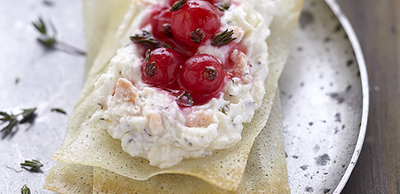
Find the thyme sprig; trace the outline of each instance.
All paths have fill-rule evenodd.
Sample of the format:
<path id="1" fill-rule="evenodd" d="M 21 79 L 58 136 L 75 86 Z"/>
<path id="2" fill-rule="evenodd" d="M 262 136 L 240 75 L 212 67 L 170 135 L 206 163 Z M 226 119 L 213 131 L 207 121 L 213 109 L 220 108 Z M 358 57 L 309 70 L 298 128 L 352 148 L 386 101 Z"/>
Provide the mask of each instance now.
<path id="1" fill-rule="evenodd" d="M 55 27 L 51 21 L 49 23 L 52 32 L 52 36 L 49 32 L 49 29 L 46 24 L 43 20 L 42 17 L 39 17 L 37 22 L 32 22 L 32 24 L 37 30 L 41 35 L 42 36 L 37 38 L 37 39 L 39 43 L 48 48 L 55 48 L 56 45 L 58 45 L 64 49 L 68 50 L 66 51 L 71 51 L 78 54 L 82 55 L 86 55 L 86 52 L 79 49 L 66 43 L 60 41 L 56 39 L 57 33 L 57 31 Z"/>
<path id="2" fill-rule="evenodd" d="M 21 124 L 22 124 L 28 121 L 34 116 L 34 111 L 35 113 L 36 108 L 32 108 L 34 109 L 23 109 L 22 116 L 24 117 L 18 122 Z"/>
<path id="3" fill-rule="evenodd" d="M 134 36 L 130 36 L 131 41 L 135 43 L 139 43 L 143 45 L 146 49 L 150 49 L 152 50 L 161 47 L 161 46 L 160 42 L 156 39 L 154 38 L 153 34 L 145 30 L 143 30 L 142 33 L 142 35 L 135 34 Z"/>
<path id="4" fill-rule="evenodd" d="M 36 160 L 31 159 L 33 160 L 31 161 L 27 160 L 26 159 L 24 163 L 20 163 L 21 166 L 24 167 L 30 167 L 30 169 L 28 169 L 32 172 L 37 172 L 42 166 L 43 168 L 43 164 L 40 161 Z"/>
<path id="5" fill-rule="evenodd" d="M 56 112 L 61 113 L 66 115 L 67 114 L 66 111 L 63 110 L 59 108 L 52 108 L 51 110 L 52 112 Z"/>
<path id="6" fill-rule="evenodd" d="M 53 36 L 49 35 L 46 25 L 41 17 L 39 17 L 38 20 L 38 22 L 32 22 L 33 26 L 44 36 L 42 37 L 38 37 L 37 40 L 43 45 L 47 47 L 51 47 L 56 44 L 56 40 L 55 38 L 57 34 L 57 31 L 51 21 L 50 24 L 51 28 L 52 26 Z"/>
<path id="7" fill-rule="evenodd" d="M 224 0 L 223 0 L 219 3 L 214 4 L 219 10 L 224 11 L 228 10 L 230 8 L 231 4 L 225 3 Z"/>
<path id="8" fill-rule="evenodd" d="M 175 50 L 172 46 L 164 42 L 163 43 L 163 47 L 168 48 Z"/>
<path id="9" fill-rule="evenodd" d="M 21 194 L 31 194 L 31 192 L 29 188 L 28 188 L 26 184 L 21 188 Z"/>
<path id="10" fill-rule="evenodd" d="M 145 48 L 147 50 L 153 50 L 157 48 L 165 47 L 168 48 L 173 49 L 170 45 L 164 42 L 162 42 L 162 45 L 153 35 L 153 34 L 145 30 L 142 30 L 142 35 L 136 34 L 134 36 L 130 36 L 130 40 L 134 43 L 142 44 Z"/>
<path id="11" fill-rule="evenodd" d="M 33 109 L 22 109 L 23 112 L 20 113 L 15 115 L 11 113 L 12 114 L 9 114 L 5 112 L 0 111 L 0 117 L 0 121 L 7 122 L 9 123 L 5 126 L 5 127 L 0 130 L 0 132 L 6 131 L 7 133 L 11 132 L 11 131 L 18 123 L 22 124 L 30 120 L 35 114 L 34 111 L 35 113 L 36 108 L 31 108 Z M 20 120 L 18 120 L 18 118 L 21 114 L 22 115 L 22 119 Z"/>
<path id="12" fill-rule="evenodd" d="M 232 38 L 233 33 L 234 34 L 233 30 L 230 31 L 229 32 L 227 28 L 225 31 L 219 34 L 214 37 L 213 37 L 211 45 L 220 47 L 228 44 L 238 38 Z"/>
<path id="13" fill-rule="evenodd" d="M 171 7 L 170 11 L 173 12 L 178 10 L 182 8 L 183 6 L 187 1 L 188 0 L 182 0 L 175 2 Z"/>

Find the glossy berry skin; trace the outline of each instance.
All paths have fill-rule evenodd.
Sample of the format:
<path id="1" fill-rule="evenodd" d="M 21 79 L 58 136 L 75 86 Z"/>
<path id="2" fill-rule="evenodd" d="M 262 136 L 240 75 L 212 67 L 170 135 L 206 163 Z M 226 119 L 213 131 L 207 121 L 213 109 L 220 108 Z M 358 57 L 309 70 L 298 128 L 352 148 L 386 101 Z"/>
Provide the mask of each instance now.
<path id="1" fill-rule="evenodd" d="M 142 80 L 146 83 L 151 85 L 165 88 L 169 88 L 177 80 L 179 73 L 179 68 L 184 62 L 181 56 L 177 52 L 172 49 L 168 48 L 157 48 L 149 53 L 143 61 L 141 69 Z"/>
<path id="2" fill-rule="evenodd" d="M 206 54 L 198 54 L 188 59 L 182 66 L 179 77 L 179 83 L 186 91 L 197 94 L 212 94 L 218 92 L 224 82 L 226 76 L 221 63 L 217 60 L 214 56 Z"/>
<path id="3" fill-rule="evenodd" d="M 213 37 L 221 25 L 220 22 L 220 18 L 218 10 L 215 6 L 210 3 L 206 1 L 200 1 L 188 0 L 182 7 L 181 9 L 172 12 L 171 23 L 171 29 L 174 36 L 176 40 L 183 44 L 187 47 L 193 49 L 197 49 L 200 45 L 200 44 Z"/>
<path id="4" fill-rule="evenodd" d="M 169 11 L 170 7 L 166 6 L 156 5 L 152 13 L 150 22 L 152 27 L 152 33 L 156 38 L 161 39 L 165 39 L 169 38 L 173 36 L 170 25 L 171 25 L 171 17 L 172 13 Z"/>

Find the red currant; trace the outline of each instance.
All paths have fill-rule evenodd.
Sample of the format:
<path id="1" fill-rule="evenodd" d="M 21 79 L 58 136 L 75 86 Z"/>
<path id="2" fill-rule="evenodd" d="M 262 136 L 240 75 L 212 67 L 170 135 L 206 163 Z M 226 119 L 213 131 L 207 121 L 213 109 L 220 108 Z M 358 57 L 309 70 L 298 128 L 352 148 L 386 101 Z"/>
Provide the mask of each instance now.
<path id="1" fill-rule="evenodd" d="M 212 94 L 218 91 L 221 87 L 224 82 L 225 78 L 225 73 L 223 69 L 222 65 L 214 56 L 206 54 L 198 54 L 188 59 L 182 66 L 180 73 L 179 81 L 182 87 L 187 91 L 192 93 L 203 94 Z"/>
<path id="2" fill-rule="evenodd" d="M 173 14 L 169 11 L 170 7 L 168 6 L 155 6 L 155 7 L 152 13 L 150 22 L 152 27 L 152 34 L 158 39 L 165 39 L 173 36 L 171 28 L 171 14 Z"/>
<path id="3" fill-rule="evenodd" d="M 217 8 L 210 3 L 206 1 L 200 1 L 188 0 L 179 10 L 172 12 L 171 23 L 171 29 L 174 36 L 176 40 L 180 42 L 189 48 L 196 50 L 201 43 L 208 39 L 212 38 L 220 27 L 221 26 L 219 13 Z"/>
<path id="4" fill-rule="evenodd" d="M 178 0 L 168 0 L 168 5 L 172 6 L 175 2 L 180 1 Z"/>
<path id="5" fill-rule="evenodd" d="M 158 48 L 150 52 L 146 52 L 146 57 L 143 61 L 141 69 L 142 78 L 144 82 L 153 85 L 167 88 L 173 84 L 177 79 L 179 72 L 180 67 L 184 61 L 178 53 L 172 49 L 168 48 Z"/>

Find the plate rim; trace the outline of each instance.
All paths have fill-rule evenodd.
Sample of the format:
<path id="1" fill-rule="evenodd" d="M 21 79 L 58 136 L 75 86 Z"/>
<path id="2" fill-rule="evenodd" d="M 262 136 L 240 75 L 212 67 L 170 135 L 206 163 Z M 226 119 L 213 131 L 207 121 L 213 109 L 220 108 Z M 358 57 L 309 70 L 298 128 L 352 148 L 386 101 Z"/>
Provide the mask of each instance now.
<path id="1" fill-rule="evenodd" d="M 369 110 L 369 98 L 370 100 L 369 91 L 369 83 L 367 70 L 365 61 L 361 46 L 354 30 L 350 22 L 346 16 L 342 11 L 338 3 L 334 0 L 324 0 L 333 12 L 339 21 L 347 35 L 351 44 L 357 61 L 360 74 L 362 94 L 362 110 L 360 128 L 358 137 L 354 152 L 349 163 L 347 168 L 339 183 L 335 189 L 333 193 L 338 194 L 343 190 L 358 160 L 359 156 L 361 152 L 365 137 L 367 126 Z"/>

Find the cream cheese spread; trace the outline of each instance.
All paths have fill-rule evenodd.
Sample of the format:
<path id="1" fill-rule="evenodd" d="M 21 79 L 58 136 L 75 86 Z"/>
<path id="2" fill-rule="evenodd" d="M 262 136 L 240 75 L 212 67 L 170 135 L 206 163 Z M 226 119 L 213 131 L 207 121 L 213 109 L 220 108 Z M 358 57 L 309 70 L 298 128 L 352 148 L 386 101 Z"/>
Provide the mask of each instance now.
<path id="1" fill-rule="evenodd" d="M 278 0 L 233 0 L 230 8 L 226 10 L 221 18 L 221 32 L 228 28 L 233 31 L 237 42 L 241 41 L 247 50 L 246 54 L 237 49 L 230 52 L 226 47 L 200 46 L 198 52 L 212 55 L 222 62 L 229 57 L 234 63 L 233 74 L 242 75 L 231 79 L 226 85 L 220 95 L 203 105 L 182 108 L 177 104 L 176 99 L 163 89 L 151 87 L 141 80 L 141 65 L 143 58 L 138 50 L 137 45 L 130 43 L 119 49 L 115 57 L 111 60 L 107 72 L 102 75 L 95 84 L 94 102 L 99 108 L 91 118 L 91 122 L 104 129 L 114 138 L 121 140 L 122 149 L 131 155 L 146 158 L 151 165 L 166 169 L 179 163 L 185 158 L 193 158 L 204 157 L 219 149 L 226 149 L 232 147 L 240 141 L 244 123 L 250 122 L 256 110 L 260 105 L 265 93 L 264 82 L 268 74 L 268 56 L 266 40 L 270 33 L 269 27 L 278 5 Z M 159 0 L 147 1 L 134 1 L 134 5 L 143 7 L 142 12 L 149 13 L 152 4 L 163 3 Z M 147 14 L 138 14 L 139 18 L 135 16 L 133 24 L 139 24 Z M 141 33 L 138 25 L 137 29 L 136 33 Z"/>

